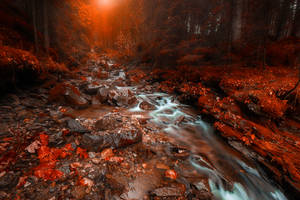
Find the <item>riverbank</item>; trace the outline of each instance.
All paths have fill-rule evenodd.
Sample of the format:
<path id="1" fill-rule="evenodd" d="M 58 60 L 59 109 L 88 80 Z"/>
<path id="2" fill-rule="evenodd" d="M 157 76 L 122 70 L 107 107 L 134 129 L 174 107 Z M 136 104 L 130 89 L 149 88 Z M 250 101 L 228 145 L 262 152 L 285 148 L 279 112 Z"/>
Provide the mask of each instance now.
<path id="1" fill-rule="evenodd" d="M 0 199 L 146 199 L 185 199 L 189 198 L 212 199 L 207 177 L 196 172 L 187 159 L 190 155 L 190 150 L 164 134 L 160 127 L 149 121 L 151 117 L 146 114 L 156 108 L 151 103 L 143 102 L 138 106 L 147 113 L 136 113 L 127 109 L 138 104 L 138 98 L 133 93 L 144 93 L 152 94 L 157 90 L 156 86 L 148 85 L 141 85 L 133 92 L 130 88 L 132 84 L 126 77 L 121 66 L 110 63 L 104 59 L 98 59 L 69 74 L 63 79 L 51 79 L 43 85 L 15 91 L 2 97 L 0 105 L 1 113 L 1 140 L 0 144 L 1 150 Z"/>
<path id="2" fill-rule="evenodd" d="M 152 76 L 156 80 L 160 81 L 160 89 L 165 92 L 177 94 L 182 102 L 198 107 L 200 113 L 213 123 L 220 136 L 226 139 L 229 144 L 246 156 L 255 160 L 270 173 L 271 176 L 282 185 L 285 189 L 291 193 L 295 193 L 295 198 L 299 194 L 300 188 L 300 170 L 299 172 L 300 161 L 297 156 L 300 150 L 300 123 L 299 119 L 300 107 L 300 87 L 290 92 L 295 86 L 298 80 L 298 70 L 293 68 L 279 67 L 253 68 L 236 66 L 204 66 L 202 67 L 179 67 L 175 69 L 159 69 L 153 71 Z M 136 75 L 137 70 L 135 69 L 132 74 L 134 79 L 138 79 L 147 73 L 141 72 Z"/>

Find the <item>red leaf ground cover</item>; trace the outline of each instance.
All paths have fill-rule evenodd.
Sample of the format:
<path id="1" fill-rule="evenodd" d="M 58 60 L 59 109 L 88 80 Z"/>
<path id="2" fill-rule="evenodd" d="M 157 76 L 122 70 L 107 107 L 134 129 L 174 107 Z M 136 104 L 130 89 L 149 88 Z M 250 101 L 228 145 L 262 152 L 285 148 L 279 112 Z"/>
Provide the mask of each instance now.
<path id="1" fill-rule="evenodd" d="M 40 134 L 40 138 L 41 146 L 38 151 L 38 157 L 40 161 L 40 163 L 34 170 L 34 175 L 39 178 L 46 180 L 50 180 L 53 181 L 62 177 L 64 173 L 56 169 L 56 165 L 57 161 L 61 158 L 62 159 L 67 157 L 68 156 L 72 155 L 72 151 L 74 151 L 70 143 L 59 149 L 57 148 L 52 148 L 48 147 L 49 140 L 49 136 L 45 134 Z"/>

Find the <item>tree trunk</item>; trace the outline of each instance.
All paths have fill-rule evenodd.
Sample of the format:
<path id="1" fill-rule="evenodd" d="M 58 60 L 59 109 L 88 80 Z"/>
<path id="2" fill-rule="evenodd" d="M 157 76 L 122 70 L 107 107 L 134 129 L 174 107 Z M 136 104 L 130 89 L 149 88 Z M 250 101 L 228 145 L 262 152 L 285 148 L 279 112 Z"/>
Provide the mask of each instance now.
<path id="1" fill-rule="evenodd" d="M 233 42 L 239 41 L 241 39 L 242 31 L 242 22 L 243 4 L 243 0 L 238 0 L 240 1 L 235 1 L 237 2 L 233 4 L 233 11 L 234 13 L 232 27 L 233 31 L 233 38 L 232 36 Z"/>
<path id="2" fill-rule="evenodd" d="M 49 28 L 48 7 L 47 0 L 43 0 L 43 11 L 44 27 L 44 47 L 47 54 L 48 56 L 49 52 L 49 32 L 48 28 Z"/>
<path id="3" fill-rule="evenodd" d="M 297 0 L 296 4 L 295 7 L 296 5 L 295 16 L 293 22 L 293 26 L 291 34 L 291 36 L 298 37 L 300 37 L 300 0 Z"/>
<path id="4" fill-rule="evenodd" d="M 280 11 L 279 20 L 277 24 L 276 39 L 280 39 L 284 37 L 285 37 L 286 33 L 286 26 L 288 22 L 288 18 L 289 14 L 290 0 L 283 0 L 282 5 L 280 7 Z"/>
<path id="5" fill-rule="evenodd" d="M 39 52 L 38 37 L 37 20 L 37 15 L 36 0 L 31 0 L 32 14 L 34 32 L 34 36 L 35 50 L 38 53 Z"/>

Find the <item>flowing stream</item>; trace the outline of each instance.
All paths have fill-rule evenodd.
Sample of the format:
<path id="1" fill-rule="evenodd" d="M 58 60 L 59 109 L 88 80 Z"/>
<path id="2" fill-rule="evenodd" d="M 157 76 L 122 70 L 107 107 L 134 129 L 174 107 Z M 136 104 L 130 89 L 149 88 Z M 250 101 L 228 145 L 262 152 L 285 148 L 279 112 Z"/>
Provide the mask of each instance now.
<path id="1" fill-rule="evenodd" d="M 181 104 L 173 97 L 167 94 L 161 93 L 156 93 L 152 94 L 137 94 L 139 102 L 135 107 L 129 110 L 133 113 L 147 115 L 151 117 L 151 121 L 160 127 L 168 136 L 180 141 L 190 148 L 191 154 L 189 161 L 194 168 L 200 173 L 206 175 L 209 179 L 210 188 L 216 199 L 221 200 L 283 200 L 287 199 L 282 192 L 263 176 L 263 172 L 256 168 L 253 161 L 246 160 L 233 151 L 229 146 L 215 136 L 214 131 L 210 125 L 201 120 L 201 116 L 194 114 L 191 107 Z M 155 106 L 155 110 L 151 111 L 145 111 L 140 108 L 140 104 L 144 101 L 149 102 Z M 132 90 L 136 90 L 133 86 Z"/>
<path id="2" fill-rule="evenodd" d="M 135 93 L 138 100 L 138 103 L 127 111 L 132 117 L 149 117 L 151 123 L 153 123 L 166 133 L 168 137 L 172 138 L 188 147 L 191 154 L 188 159 L 190 163 L 199 174 L 204 175 L 209 179 L 209 185 L 212 193 L 217 200 L 288 200 L 278 187 L 276 187 L 276 184 L 267 179 L 263 172 L 254 161 L 247 159 L 239 153 L 235 151 L 227 144 L 222 140 L 216 136 L 212 127 L 201 119 L 201 116 L 195 113 L 194 109 L 189 106 L 179 103 L 176 98 L 168 94 L 162 93 L 141 93 L 140 89 L 137 85 L 132 87 L 116 87 L 119 89 L 129 89 Z M 112 72 L 113 76 L 106 80 L 111 83 L 120 78 L 125 80 L 125 74 L 122 70 Z M 143 102 L 151 103 L 154 109 L 149 110 L 142 110 L 140 104 Z M 97 116 L 98 111 L 94 110 Z M 139 186 L 143 184 L 138 183 Z"/>

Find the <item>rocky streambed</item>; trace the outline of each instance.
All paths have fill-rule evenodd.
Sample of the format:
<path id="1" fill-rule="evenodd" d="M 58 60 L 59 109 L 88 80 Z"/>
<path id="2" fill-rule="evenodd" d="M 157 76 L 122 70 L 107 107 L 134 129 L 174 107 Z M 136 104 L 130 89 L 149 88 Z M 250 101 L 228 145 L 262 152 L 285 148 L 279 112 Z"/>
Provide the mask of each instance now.
<path id="1" fill-rule="evenodd" d="M 257 200 L 271 199 L 282 200 L 286 199 L 280 188 L 266 178 L 263 171 L 256 166 L 255 162 L 244 158 L 241 154 L 231 149 L 216 136 L 210 125 L 204 122 L 194 109 L 177 101 L 175 97 L 158 91 L 158 84 L 149 84 L 145 79 L 135 83 L 126 76 L 126 68 L 118 65 L 107 59 L 101 58 L 74 72 L 72 76 L 59 82 L 50 82 L 40 87 L 19 91 L 1 98 L 0 109 L 0 149 L 1 153 L 0 166 L 0 199 L 112 199 L 227 199 Z"/>

